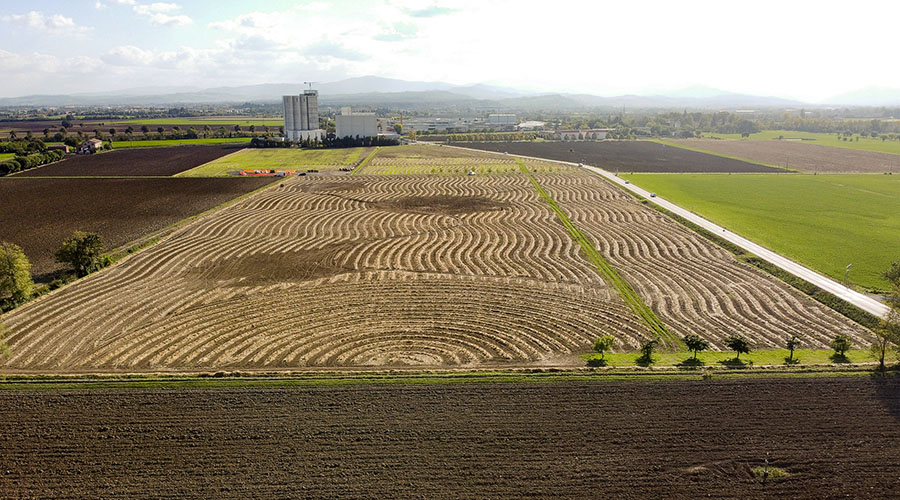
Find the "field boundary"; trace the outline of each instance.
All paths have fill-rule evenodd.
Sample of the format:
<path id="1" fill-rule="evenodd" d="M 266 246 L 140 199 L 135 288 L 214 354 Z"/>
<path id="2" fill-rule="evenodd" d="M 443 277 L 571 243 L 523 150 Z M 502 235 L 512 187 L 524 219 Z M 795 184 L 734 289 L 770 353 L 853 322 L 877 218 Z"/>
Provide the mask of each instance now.
<path id="1" fill-rule="evenodd" d="M 401 370 L 366 372 L 255 372 L 251 371 L 135 374 L 124 375 L 106 374 L 54 375 L 10 375 L 0 378 L 0 391 L 44 390 L 127 389 L 159 388 L 163 389 L 304 386 L 389 385 L 454 384 L 469 383 L 505 383 L 618 382 L 622 381 L 645 382 L 758 378 L 826 378 L 872 376 L 883 372 L 872 371 L 872 364 L 850 364 L 841 366 L 831 365 L 812 365 L 799 367 L 779 366 L 762 366 L 738 368 L 720 366 L 700 367 L 652 367 L 548 369 L 533 368 L 490 370 Z M 882 376 L 893 377 L 898 376 L 897 367 L 892 367 Z"/>
<path id="2" fill-rule="evenodd" d="M 379 151 L 379 147 L 377 145 L 374 150 L 361 161 L 351 173 L 351 175 L 355 175 L 361 172 L 365 167 L 377 153 Z"/>
<path id="3" fill-rule="evenodd" d="M 211 163 L 243 153 L 249 150 L 251 148 L 242 148 L 237 151 L 228 154 L 205 163 L 184 171 L 178 173 L 169 177 L 188 177 L 186 174 L 193 171 L 205 166 Z"/>
<path id="4" fill-rule="evenodd" d="M 787 172 L 800 174 L 805 172 L 799 170 L 777 165 L 770 164 L 736 156 L 719 153 L 703 149 L 670 142 L 663 139 L 653 139 L 647 141 L 695 152 L 744 162 L 781 170 Z M 752 172 L 755 174 L 765 174 L 760 172 Z M 717 174 L 714 172 L 709 172 L 709 174 Z M 742 173 L 731 173 L 734 174 L 739 175 Z"/>
<path id="5" fill-rule="evenodd" d="M 608 262 L 585 235 L 577 227 L 528 170 L 521 158 L 515 158 L 522 172 L 529 175 L 530 180 L 543 200 L 548 203 L 570 235 L 579 245 L 587 258 L 608 283 L 613 286 L 632 311 L 641 319 L 660 340 L 666 343 L 674 343 L 678 339 L 670 333 L 664 324 L 646 304 L 631 286 Z"/>

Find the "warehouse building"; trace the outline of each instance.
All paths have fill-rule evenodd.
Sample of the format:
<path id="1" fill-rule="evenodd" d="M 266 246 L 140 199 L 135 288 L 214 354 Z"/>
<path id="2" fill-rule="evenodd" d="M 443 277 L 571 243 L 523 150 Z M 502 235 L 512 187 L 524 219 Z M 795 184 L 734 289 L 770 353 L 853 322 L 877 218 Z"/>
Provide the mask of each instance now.
<path id="1" fill-rule="evenodd" d="M 324 130 L 319 128 L 319 117 L 317 100 L 318 90 L 306 90 L 300 95 L 293 95 L 283 96 L 284 114 L 284 124 L 285 136 L 287 140 L 298 141 L 318 139 L 323 140 L 325 135 Z"/>
<path id="2" fill-rule="evenodd" d="M 488 115 L 486 125 L 491 128 L 503 130 L 513 130 L 518 123 L 516 114 L 508 113 L 493 113 Z"/>
<path id="3" fill-rule="evenodd" d="M 377 119 L 374 113 L 366 112 L 353 112 L 350 107 L 342 107 L 341 114 L 335 117 L 336 137 L 341 138 L 349 137 L 354 138 L 374 137 L 378 135 Z"/>

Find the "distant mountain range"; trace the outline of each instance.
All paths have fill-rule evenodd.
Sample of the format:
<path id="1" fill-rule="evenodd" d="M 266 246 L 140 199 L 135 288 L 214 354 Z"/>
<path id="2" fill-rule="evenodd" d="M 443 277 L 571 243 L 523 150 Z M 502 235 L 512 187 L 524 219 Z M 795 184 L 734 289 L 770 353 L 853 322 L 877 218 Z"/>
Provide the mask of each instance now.
<path id="1" fill-rule="evenodd" d="M 388 106 L 416 108 L 445 107 L 464 109 L 524 110 L 529 111 L 599 109 L 615 110 L 628 109 L 714 109 L 779 108 L 816 105 L 782 98 L 740 94 L 699 86 L 653 95 L 627 95 L 608 97 L 586 94 L 540 93 L 482 84 L 462 86 L 439 82 L 417 82 L 371 76 L 366 76 L 313 85 L 320 93 L 320 105 L 351 105 L 375 108 Z M 65 95 L 33 95 L 0 99 L 0 106 L 145 105 L 172 106 L 176 105 L 255 102 L 260 103 L 277 103 L 282 95 L 301 93 L 306 86 L 298 83 L 282 83 L 227 87 L 204 88 L 184 87 L 146 87 L 107 92 L 96 92 Z M 837 96 L 820 105 L 838 105 L 871 106 L 900 104 L 900 90 L 873 88 Z"/>

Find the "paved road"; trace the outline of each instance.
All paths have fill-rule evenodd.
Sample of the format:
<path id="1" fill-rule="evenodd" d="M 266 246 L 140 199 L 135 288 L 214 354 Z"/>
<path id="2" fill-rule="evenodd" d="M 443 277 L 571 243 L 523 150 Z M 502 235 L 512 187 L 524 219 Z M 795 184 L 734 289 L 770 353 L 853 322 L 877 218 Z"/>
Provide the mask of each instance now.
<path id="1" fill-rule="evenodd" d="M 585 165 L 582 167 L 604 177 L 622 188 L 645 198 L 651 202 L 672 212 L 720 236 L 724 239 L 792 274 L 799 277 L 872 314 L 881 317 L 887 314 L 889 308 L 878 300 L 853 290 L 825 276 L 749 240 L 658 196 L 651 198 L 650 192 L 625 181 L 612 173 L 597 167 Z M 577 163 L 518 155 L 509 155 L 576 166 Z M 482 152 L 486 151 L 467 148 L 458 148 Z"/>

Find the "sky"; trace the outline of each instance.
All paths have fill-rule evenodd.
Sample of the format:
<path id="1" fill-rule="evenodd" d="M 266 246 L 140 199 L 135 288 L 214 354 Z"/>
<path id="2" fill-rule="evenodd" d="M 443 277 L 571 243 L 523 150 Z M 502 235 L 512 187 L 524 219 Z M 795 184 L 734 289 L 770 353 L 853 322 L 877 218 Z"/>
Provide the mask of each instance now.
<path id="1" fill-rule="evenodd" d="M 900 2 L 876 0 L 854 5 L 844 2 L 792 0 L 740 2 L 682 0 L 605 1 L 407 0 L 288 1 L 188 0 L 157 2 L 141 0 L 31 0 L 27 2 L 4 1 L 0 16 L 0 97 L 99 92 L 148 87 L 211 87 L 277 83 L 327 82 L 368 75 L 416 81 L 438 81 L 463 85 L 483 83 L 539 92 L 589 93 L 604 96 L 659 93 L 699 85 L 741 93 L 776 96 L 814 102 L 866 87 L 900 88 L 900 65 L 892 63 Z"/>

